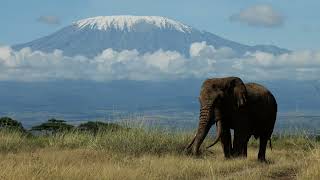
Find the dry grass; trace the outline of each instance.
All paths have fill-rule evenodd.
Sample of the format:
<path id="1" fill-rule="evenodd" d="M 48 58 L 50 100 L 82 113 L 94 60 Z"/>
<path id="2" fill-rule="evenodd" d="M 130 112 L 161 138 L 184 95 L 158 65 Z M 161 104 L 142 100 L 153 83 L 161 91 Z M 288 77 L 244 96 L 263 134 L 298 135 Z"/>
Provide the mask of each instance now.
<path id="1" fill-rule="evenodd" d="M 182 154 L 183 146 L 188 142 L 190 135 L 184 134 L 172 134 L 165 132 L 148 132 L 136 130 L 111 133 L 102 133 L 97 136 L 93 136 L 89 134 L 74 132 L 52 137 L 27 137 L 18 133 L 6 132 L 0 132 L 0 179 L 320 179 L 320 146 L 316 141 L 301 137 L 282 137 L 274 141 L 274 150 L 267 149 L 267 155 L 268 163 L 259 163 L 256 159 L 257 149 L 255 140 L 250 144 L 248 159 L 240 159 L 224 160 L 220 146 L 213 147 L 212 153 L 206 152 L 200 159 Z"/>

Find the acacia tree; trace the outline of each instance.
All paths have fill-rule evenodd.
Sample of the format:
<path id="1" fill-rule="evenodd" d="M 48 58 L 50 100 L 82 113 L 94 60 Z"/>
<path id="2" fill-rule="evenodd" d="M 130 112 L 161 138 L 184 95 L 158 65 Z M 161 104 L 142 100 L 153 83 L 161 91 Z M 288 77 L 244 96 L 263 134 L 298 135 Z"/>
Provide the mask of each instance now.
<path id="1" fill-rule="evenodd" d="M 51 119 L 50 119 L 46 122 L 36 126 L 34 126 L 30 129 L 33 131 L 44 131 L 47 135 L 48 133 L 55 134 L 58 132 L 70 131 L 71 130 L 75 127 L 71 125 L 66 123 L 66 121 L 62 120 L 58 120 L 53 118 Z"/>

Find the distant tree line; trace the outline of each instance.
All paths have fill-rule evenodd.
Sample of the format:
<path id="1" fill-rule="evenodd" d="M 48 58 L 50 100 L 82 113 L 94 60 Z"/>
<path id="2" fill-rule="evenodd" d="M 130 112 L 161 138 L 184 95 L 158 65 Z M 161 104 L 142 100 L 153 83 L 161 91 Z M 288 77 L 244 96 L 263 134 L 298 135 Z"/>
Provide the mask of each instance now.
<path id="1" fill-rule="evenodd" d="M 114 123 L 109 123 L 98 121 L 90 121 L 83 123 L 79 124 L 78 126 L 74 126 L 70 124 L 68 124 L 65 120 L 61 120 L 53 118 L 50 119 L 45 122 L 40 124 L 40 125 L 33 126 L 30 130 L 26 130 L 19 121 L 13 119 L 9 117 L 1 117 L 0 120 L 0 130 L 9 130 L 18 131 L 23 133 L 38 132 L 48 134 L 46 135 L 53 134 L 71 131 L 83 131 L 91 133 L 95 135 L 96 134 L 100 131 L 115 131 L 125 129 L 125 128 L 118 124 Z"/>

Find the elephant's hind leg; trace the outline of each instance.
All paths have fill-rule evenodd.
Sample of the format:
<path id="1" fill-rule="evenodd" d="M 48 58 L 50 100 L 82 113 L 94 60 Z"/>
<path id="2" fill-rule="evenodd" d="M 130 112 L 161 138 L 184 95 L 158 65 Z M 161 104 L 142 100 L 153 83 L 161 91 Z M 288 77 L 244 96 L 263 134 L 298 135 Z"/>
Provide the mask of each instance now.
<path id="1" fill-rule="evenodd" d="M 266 161 L 265 156 L 266 152 L 266 148 L 267 144 L 269 138 L 264 137 L 260 137 L 260 143 L 259 147 L 258 160 L 260 161 L 264 161 L 262 162 Z"/>

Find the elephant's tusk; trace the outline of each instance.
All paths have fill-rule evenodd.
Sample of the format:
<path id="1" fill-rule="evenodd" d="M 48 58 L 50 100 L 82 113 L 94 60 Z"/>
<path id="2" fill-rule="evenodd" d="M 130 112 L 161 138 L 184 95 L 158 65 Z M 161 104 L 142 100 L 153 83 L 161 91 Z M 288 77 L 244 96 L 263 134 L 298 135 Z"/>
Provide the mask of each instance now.
<path id="1" fill-rule="evenodd" d="M 207 149 L 213 146 L 220 140 L 221 134 L 221 129 L 222 129 L 221 125 L 221 121 L 220 120 L 216 122 L 217 128 L 216 138 L 215 138 L 213 143 L 211 145 L 207 146 Z"/>
<path id="2" fill-rule="evenodd" d="M 196 133 L 192 140 L 188 145 L 186 148 L 187 151 L 193 144 L 195 140 L 197 134 Z"/>

